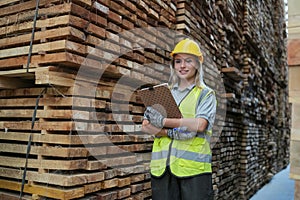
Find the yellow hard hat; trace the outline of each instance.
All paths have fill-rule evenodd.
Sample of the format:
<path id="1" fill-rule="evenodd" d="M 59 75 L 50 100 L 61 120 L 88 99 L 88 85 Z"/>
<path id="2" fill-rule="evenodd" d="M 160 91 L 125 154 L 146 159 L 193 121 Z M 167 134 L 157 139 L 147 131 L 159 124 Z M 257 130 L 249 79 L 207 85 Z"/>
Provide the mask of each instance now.
<path id="1" fill-rule="evenodd" d="M 199 46 L 196 42 L 188 38 L 182 40 L 178 43 L 177 44 L 174 49 L 170 54 L 173 58 L 174 54 L 183 53 L 190 54 L 194 55 L 198 57 L 200 62 L 202 63 L 203 61 L 203 56 Z"/>

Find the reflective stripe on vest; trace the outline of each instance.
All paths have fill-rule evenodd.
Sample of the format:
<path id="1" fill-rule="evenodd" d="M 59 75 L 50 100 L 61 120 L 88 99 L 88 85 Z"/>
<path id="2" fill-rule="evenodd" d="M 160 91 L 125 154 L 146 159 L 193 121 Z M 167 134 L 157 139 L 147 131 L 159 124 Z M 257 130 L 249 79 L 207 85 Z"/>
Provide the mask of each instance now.
<path id="1" fill-rule="evenodd" d="M 169 156 L 169 163 L 171 171 L 173 174 L 179 177 L 185 177 L 190 176 L 197 175 L 202 173 L 211 172 L 211 160 L 212 158 L 209 141 L 210 141 L 211 131 L 210 132 L 200 133 L 197 134 L 197 137 L 187 140 L 173 140 L 168 137 L 155 138 L 153 145 L 152 153 L 152 157 L 150 165 L 151 170 L 151 174 L 155 176 L 160 176 L 164 173 L 167 163 Z M 198 100 L 202 101 L 213 91 L 205 88 L 194 87 L 190 93 L 184 98 L 179 107 L 184 118 L 194 118 L 196 114 L 196 109 Z"/>

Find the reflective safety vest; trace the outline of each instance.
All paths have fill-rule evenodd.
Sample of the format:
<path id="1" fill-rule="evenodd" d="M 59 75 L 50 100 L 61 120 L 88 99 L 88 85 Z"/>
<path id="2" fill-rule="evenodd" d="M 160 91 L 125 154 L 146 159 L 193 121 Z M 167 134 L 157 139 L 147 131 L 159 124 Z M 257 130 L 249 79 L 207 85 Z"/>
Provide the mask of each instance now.
<path id="1" fill-rule="evenodd" d="M 171 171 L 175 176 L 180 177 L 187 177 L 196 175 L 204 173 L 212 173 L 211 165 L 212 153 L 211 155 L 210 143 L 211 131 L 207 131 L 204 133 L 198 133 L 196 137 L 186 140 L 178 140 L 172 139 L 168 137 L 158 137 L 154 139 L 152 151 L 152 156 L 150 165 L 151 173 L 154 176 L 159 177 L 163 175 L 165 171 L 167 165 L 169 165 Z M 184 118 L 195 118 L 196 112 L 196 108 L 198 100 L 203 101 L 213 90 L 206 88 L 202 88 L 195 86 L 189 93 L 182 101 L 179 106 L 179 108 Z"/>

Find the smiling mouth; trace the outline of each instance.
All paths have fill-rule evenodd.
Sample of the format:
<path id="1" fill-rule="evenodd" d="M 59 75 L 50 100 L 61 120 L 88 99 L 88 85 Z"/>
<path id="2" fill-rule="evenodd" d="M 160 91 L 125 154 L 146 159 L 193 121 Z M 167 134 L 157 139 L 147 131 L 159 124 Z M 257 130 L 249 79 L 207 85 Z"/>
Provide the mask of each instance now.
<path id="1" fill-rule="evenodd" d="M 187 74 L 189 72 L 186 70 L 180 70 L 179 73 L 182 74 Z"/>

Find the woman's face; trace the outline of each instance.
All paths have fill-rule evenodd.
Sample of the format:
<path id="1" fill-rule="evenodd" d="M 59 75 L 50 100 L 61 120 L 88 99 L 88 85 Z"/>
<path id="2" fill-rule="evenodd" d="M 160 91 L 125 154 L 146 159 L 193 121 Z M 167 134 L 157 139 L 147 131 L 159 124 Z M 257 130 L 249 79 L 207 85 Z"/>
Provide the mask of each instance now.
<path id="1" fill-rule="evenodd" d="M 196 69 L 198 64 L 195 56 L 188 54 L 176 54 L 174 57 L 174 67 L 176 75 L 178 76 L 181 81 L 186 81 L 190 83 L 193 83 L 195 79 L 195 76 L 197 71 Z"/>

